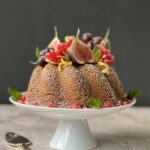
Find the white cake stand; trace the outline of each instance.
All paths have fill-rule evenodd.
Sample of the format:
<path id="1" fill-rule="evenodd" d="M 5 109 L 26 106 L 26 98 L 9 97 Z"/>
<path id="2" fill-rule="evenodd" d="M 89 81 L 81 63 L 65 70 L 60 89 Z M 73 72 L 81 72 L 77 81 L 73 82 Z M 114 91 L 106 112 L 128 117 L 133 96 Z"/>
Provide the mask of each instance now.
<path id="1" fill-rule="evenodd" d="M 59 123 L 52 139 L 50 142 L 49 146 L 55 149 L 62 150 L 88 150 L 96 148 L 97 144 L 96 140 L 93 138 L 88 125 L 87 119 L 89 118 L 106 116 L 107 115 L 116 112 L 126 109 L 130 107 L 136 103 L 136 99 L 134 99 L 132 103 L 126 105 L 115 107 L 99 109 L 71 109 L 55 108 L 51 108 L 39 106 L 34 106 L 23 104 L 21 104 L 9 98 L 10 102 L 19 107 L 33 112 L 47 117 L 59 119 Z"/>

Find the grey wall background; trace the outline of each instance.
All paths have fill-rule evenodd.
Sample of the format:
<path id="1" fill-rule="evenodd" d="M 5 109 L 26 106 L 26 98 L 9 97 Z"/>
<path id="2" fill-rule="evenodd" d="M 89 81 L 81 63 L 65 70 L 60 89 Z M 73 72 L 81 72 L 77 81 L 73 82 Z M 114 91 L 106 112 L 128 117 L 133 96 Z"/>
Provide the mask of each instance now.
<path id="1" fill-rule="evenodd" d="M 145 93 L 137 99 L 139 99 L 137 105 L 143 105 L 150 106 L 150 96 L 149 92 L 150 86 L 150 44 L 150 1 L 146 0 L 94 0 L 43 0 L 29 0 L 31 1 L 23 0 L 0 0 L 0 103 L 8 103 L 8 96 L 6 90 L 7 86 L 13 87 L 22 91 L 26 90 L 27 85 L 33 66 L 27 62 L 30 60 L 34 60 L 34 51 L 36 46 L 42 49 L 42 48 L 46 47 L 53 35 L 53 26 L 57 25 L 60 32 L 60 36 L 62 37 L 66 34 L 71 34 L 76 32 L 76 28 L 80 27 L 82 33 L 88 31 L 96 35 L 103 35 L 105 32 L 107 27 L 111 27 L 112 32 L 111 37 L 113 52 L 116 56 L 117 61 L 115 65 L 124 84 L 126 90 L 133 89 L 142 89 Z"/>

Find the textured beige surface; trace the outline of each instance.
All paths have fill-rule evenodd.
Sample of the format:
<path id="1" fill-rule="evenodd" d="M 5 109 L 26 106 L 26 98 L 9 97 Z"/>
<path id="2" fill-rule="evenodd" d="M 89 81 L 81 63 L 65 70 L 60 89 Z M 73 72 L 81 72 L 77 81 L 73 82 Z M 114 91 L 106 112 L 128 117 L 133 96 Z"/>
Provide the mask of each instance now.
<path id="1" fill-rule="evenodd" d="M 133 108 L 102 118 L 94 118 L 88 121 L 92 132 L 94 136 L 99 142 L 99 146 L 94 150 L 150 150 L 150 108 Z M 29 138 L 33 143 L 31 150 L 52 150 L 48 146 L 49 141 L 53 133 L 55 128 L 56 128 L 57 120 L 42 117 L 20 109 L 14 106 L 6 105 L 0 105 L 0 150 L 12 150 L 5 141 L 4 136 L 6 132 L 11 131 L 16 132 Z"/>

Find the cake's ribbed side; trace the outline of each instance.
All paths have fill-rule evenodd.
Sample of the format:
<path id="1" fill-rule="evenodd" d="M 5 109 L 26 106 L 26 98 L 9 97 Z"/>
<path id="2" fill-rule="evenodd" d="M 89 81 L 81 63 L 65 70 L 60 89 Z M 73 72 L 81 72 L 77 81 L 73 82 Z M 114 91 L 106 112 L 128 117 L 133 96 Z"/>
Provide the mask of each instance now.
<path id="1" fill-rule="evenodd" d="M 59 72 L 60 79 L 60 83 L 63 90 L 64 98 L 64 102 L 68 105 L 76 104 L 85 105 L 86 101 L 89 97 L 89 88 L 87 83 L 83 77 L 82 73 L 75 67 L 74 66 L 66 67 L 64 66 L 63 70 Z"/>
<path id="2" fill-rule="evenodd" d="M 122 84 L 114 67 L 111 66 L 109 71 L 110 73 L 110 75 L 105 75 L 110 84 L 113 89 L 115 93 L 117 98 L 120 99 L 126 98 L 125 97 L 125 96 Z"/>
<path id="3" fill-rule="evenodd" d="M 41 78 L 41 74 L 43 70 L 43 67 L 39 66 L 36 66 L 38 67 L 34 67 L 36 68 L 34 69 L 32 74 L 30 80 L 26 94 L 26 102 L 30 104 L 36 103 L 39 98 L 40 91 L 39 89 L 39 85 Z"/>
<path id="4" fill-rule="evenodd" d="M 104 74 L 101 73 L 100 69 L 98 69 L 98 67 L 94 65 L 90 64 L 86 64 L 80 67 L 80 71 L 81 71 L 84 77 L 88 83 L 90 89 L 91 97 L 105 101 L 106 100 L 111 100 L 112 102 L 116 101 L 116 97 L 114 92 L 108 81 L 104 75 Z"/>
<path id="5" fill-rule="evenodd" d="M 60 85 L 58 71 L 57 66 L 49 64 L 47 64 L 44 68 L 41 75 L 40 86 L 40 96 L 39 103 L 43 105 L 52 104 L 56 104 L 60 102 L 61 100 Z"/>

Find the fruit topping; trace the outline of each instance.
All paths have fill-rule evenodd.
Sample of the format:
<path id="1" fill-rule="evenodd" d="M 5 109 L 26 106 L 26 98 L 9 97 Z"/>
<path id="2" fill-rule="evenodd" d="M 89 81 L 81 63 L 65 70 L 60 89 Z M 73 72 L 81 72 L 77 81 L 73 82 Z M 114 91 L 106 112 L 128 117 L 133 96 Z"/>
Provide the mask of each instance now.
<path id="1" fill-rule="evenodd" d="M 101 61 L 109 65 L 110 64 L 111 64 L 115 61 L 115 57 L 110 53 L 110 47 L 111 49 L 110 44 L 108 37 L 110 32 L 110 29 L 108 29 L 104 38 L 99 45 L 99 48 L 101 51 L 102 52 Z"/>
<path id="2" fill-rule="evenodd" d="M 91 49 L 83 42 L 79 39 L 80 30 L 79 31 L 79 28 L 76 36 L 72 42 L 72 43 L 68 51 L 68 53 L 71 58 L 71 59 L 74 63 L 83 64 L 88 63 L 92 63 L 94 62 L 93 53 Z"/>
<path id="3" fill-rule="evenodd" d="M 96 36 L 92 38 L 94 45 L 95 47 L 96 44 L 100 44 L 102 40 L 102 38 L 100 36 Z"/>
<path id="4" fill-rule="evenodd" d="M 109 52 L 106 54 L 102 55 L 101 60 L 103 62 L 109 64 L 113 63 L 115 61 L 115 57 L 110 53 Z"/>
<path id="5" fill-rule="evenodd" d="M 60 39 L 59 41 L 57 29 L 58 28 L 54 27 L 55 36 L 51 42 L 49 43 L 48 48 L 52 48 L 57 49 L 57 45 L 60 44 Z"/>
<path id="6" fill-rule="evenodd" d="M 72 62 L 66 59 L 65 61 L 62 57 L 61 60 L 61 61 L 58 66 L 58 70 L 61 71 L 62 71 L 62 67 L 65 66 L 71 66 L 72 64 Z"/>
<path id="7" fill-rule="evenodd" d="M 104 74 L 109 75 L 110 74 L 109 69 L 109 65 L 106 63 L 104 63 L 100 61 L 99 60 L 98 65 L 100 65 L 102 68 L 101 72 Z"/>
<path id="8" fill-rule="evenodd" d="M 55 32 L 55 36 L 48 46 L 48 47 L 40 51 L 38 48 L 36 49 L 35 54 L 37 58 L 37 61 L 35 62 L 31 62 L 32 64 L 36 64 L 40 65 L 44 67 L 47 63 L 55 64 L 59 65 L 59 69 L 60 71 L 63 65 L 65 65 L 61 62 L 61 58 L 63 58 L 64 61 L 66 61 L 63 57 L 65 57 L 65 55 L 68 55 L 70 59 L 69 61 L 72 61 L 72 63 L 81 65 L 84 64 L 89 63 L 93 63 L 97 64 L 99 61 L 107 64 L 111 64 L 115 61 L 115 57 L 111 54 L 110 49 L 110 43 L 108 38 L 110 31 L 109 29 L 108 29 L 104 38 L 103 39 L 99 36 L 95 36 L 93 37 L 91 33 L 84 33 L 82 37 L 82 40 L 79 39 L 80 30 L 78 29 L 76 36 L 66 36 L 65 38 L 65 42 L 61 43 L 60 42 L 57 31 L 56 27 L 54 28 Z M 108 74 L 108 67 L 102 72 Z"/>
<path id="9" fill-rule="evenodd" d="M 83 42 L 88 43 L 90 41 L 92 41 L 92 34 L 90 33 L 84 33 L 82 37 Z"/>
<path id="10" fill-rule="evenodd" d="M 54 49 L 52 48 L 46 48 L 40 51 L 39 48 L 36 48 L 35 53 L 35 55 L 37 59 L 35 62 L 31 61 L 30 62 L 31 64 L 43 66 L 44 67 L 47 63 L 45 60 L 45 54 L 51 51 L 52 50 Z"/>
<path id="11" fill-rule="evenodd" d="M 92 40 L 88 42 L 87 45 L 90 49 L 93 49 L 95 45 L 94 44 Z"/>
<path id="12" fill-rule="evenodd" d="M 111 28 L 108 28 L 104 37 L 100 44 L 101 44 L 103 48 L 110 51 L 111 49 L 111 44 L 109 39 L 110 29 Z"/>
<path id="13" fill-rule="evenodd" d="M 45 57 L 46 57 L 46 62 L 48 62 L 52 64 L 59 64 L 61 62 L 61 58 L 64 57 L 67 52 L 66 44 L 65 43 L 61 43 L 57 45 L 57 49 L 56 50 L 52 50 L 48 53 L 47 53 Z"/>
<path id="14" fill-rule="evenodd" d="M 74 36 L 66 36 L 65 39 L 66 44 L 65 42 L 66 46 L 67 51 L 70 46 L 71 46 L 73 39 L 74 41 Z"/>

